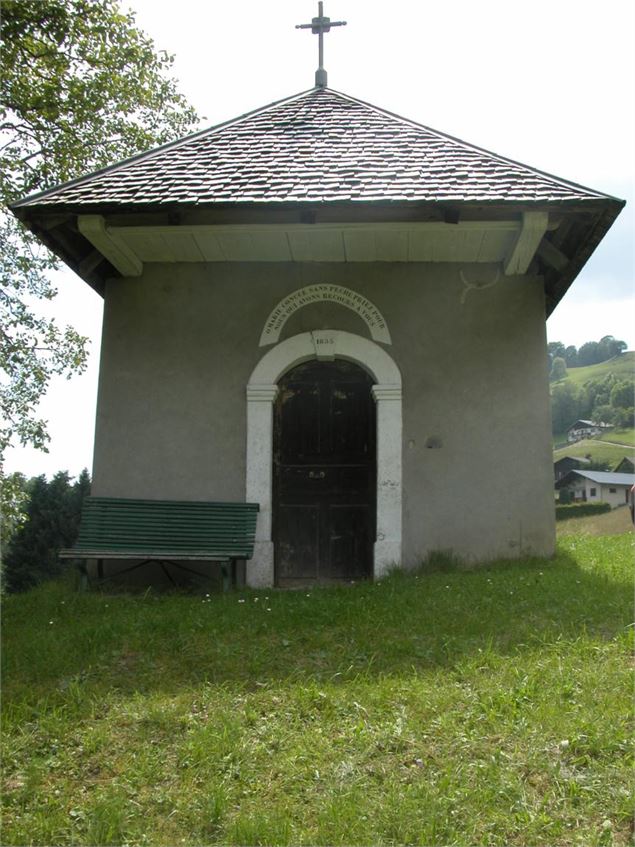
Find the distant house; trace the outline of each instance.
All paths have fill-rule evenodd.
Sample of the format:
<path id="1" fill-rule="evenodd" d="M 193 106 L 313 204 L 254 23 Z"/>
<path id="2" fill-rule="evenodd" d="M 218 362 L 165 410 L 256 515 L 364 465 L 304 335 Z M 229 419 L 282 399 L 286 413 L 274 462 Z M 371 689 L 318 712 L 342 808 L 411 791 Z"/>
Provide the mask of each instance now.
<path id="1" fill-rule="evenodd" d="M 567 442 L 575 442 L 586 438 L 590 438 L 601 433 L 606 430 L 611 429 L 610 425 L 598 422 L 594 422 L 587 420 L 578 420 L 567 429 Z"/>
<path id="2" fill-rule="evenodd" d="M 620 461 L 614 469 L 614 473 L 626 473 L 630 474 L 635 473 L 635 463 L 630 459 L 624 456 Z"/>
<path id="3" fill-rule="evenodd" d="M 628 503 L 628 496 L 630 488 L 635 484 L 635 473 L 619 473 L 573 469 L 555 484 L 556 490 L 566 489 L 572 494 L 574 501 L 595 502 L 608 502 L 613 508 Z"/>
<path id="4" fill-rule="evenodd" d="M 554 476 L 556 482 L 564 477 L 570 471 L 575 469 L 584 467 L 586 465 L 590 465 L 591 460 L 587 458 L 566 456 L 554 462 Z"/>

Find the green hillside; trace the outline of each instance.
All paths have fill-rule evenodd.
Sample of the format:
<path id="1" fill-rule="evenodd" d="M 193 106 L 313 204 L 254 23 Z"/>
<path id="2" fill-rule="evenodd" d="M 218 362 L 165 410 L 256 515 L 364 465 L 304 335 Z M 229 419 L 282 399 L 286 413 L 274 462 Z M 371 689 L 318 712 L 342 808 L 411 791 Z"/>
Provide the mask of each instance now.
<path id="1" fill-rule="evenodd" d="M 593 462 L 607 462 L 611 470 L 625 457 L 635 461 L 635 448 L 611 444 L 594 439 L 585 439 L 553 451 L 554 462 L 567 456 L 582 458 L 589 456 Z"/>
<path id="2" fill-rule="evenodd" d="M 635 448 L 635 428 L 616 428 L 602 435 L 599 440 L 613 442 L 622 446 L 626 445 Z"/>
<path id="3" fill-rule="evenodd" d="M 568 368 L 564 378 L 551 383 L 551 407 L 553 442 L 555 447 L 567 448 L 566 435 L 568 428 L 578 419 L 600 421 L 613 426 L 614 430 L 601 436 L 598 440 L 613 441 L 618 445 L 635 446 L 633 429 L 635 386 L 635 352 L 631 351 L 594 365 Z M 594 460 L 612 462 L 616 455 L 615 450 L 609 456 L 597 457 L 598 450 L 595 446 L 591 451 Z M 575 454 L 562 451 L 558 456 Z M 576 449 L 576 455 L 585 455 Z"/>
<path id="4" fill-rule="evenodd" d="M 591 379 L 600 379 L 609 374 L 613 374 L 622 379 L 635 379 L 635 351 L 629 351 L 618 357 L 593 365 L 582 367 L 574 367 L 568 368 L 567 374 L 567 378 L 556 383 L 554 385 L 561 384 L 568 381 L 578 387 L 582 386 L 585 382 Z"/>

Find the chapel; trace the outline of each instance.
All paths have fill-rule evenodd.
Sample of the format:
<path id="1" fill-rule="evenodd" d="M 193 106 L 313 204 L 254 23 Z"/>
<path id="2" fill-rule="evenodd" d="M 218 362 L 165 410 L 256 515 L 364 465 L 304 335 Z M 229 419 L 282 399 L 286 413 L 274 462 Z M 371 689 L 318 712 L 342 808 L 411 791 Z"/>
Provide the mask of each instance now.
<path id="1" fill-rule="evenodd" d="M 232 501 L 258 504 L 255 547 L 243 570 L 247 585 L 283 587 L 380 577 L 393 567 L 413 567 L 437 550 L 471 561 L 553 552 L 555 531 L 549 392 L 545 322 L 617 216 L 624 202 L 480 148 L 328 87 L 321 63 L 314 88 L 17 202 L 12 211 L 61 259 L 105 299 L 92 489 L 100 497 L 179 501 Z"/>

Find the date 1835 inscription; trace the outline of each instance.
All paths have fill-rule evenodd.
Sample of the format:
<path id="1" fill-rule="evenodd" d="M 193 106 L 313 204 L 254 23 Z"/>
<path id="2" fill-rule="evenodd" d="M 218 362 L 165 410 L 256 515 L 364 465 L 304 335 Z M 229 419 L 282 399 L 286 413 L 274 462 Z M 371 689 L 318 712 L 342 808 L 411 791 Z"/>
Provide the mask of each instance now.
<path id="1" fill-rule="evenodd" d="M 391 344 L 391 339 L 384 317 L 376 306 L 364 296 L 348 288 L 330 284 L 316 284 L 296 290 L 280 301 L 267 318 L 260 340 L 260 347 L 276 343 L 284 326 L 291 315 L 304 306 L 321 302 L 334 302 L 351 310 L 360 316 L 368 326 L 371 336 L 375 341 L 386 344 Z"/>

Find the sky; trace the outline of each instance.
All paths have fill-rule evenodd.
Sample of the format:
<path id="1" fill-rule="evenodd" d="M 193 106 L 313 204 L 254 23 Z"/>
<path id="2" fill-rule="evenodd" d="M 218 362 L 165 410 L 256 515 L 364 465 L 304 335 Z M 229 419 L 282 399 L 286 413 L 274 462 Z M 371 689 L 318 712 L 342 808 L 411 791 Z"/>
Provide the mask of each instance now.
<path id="1" fill-rule="evenodd" d="M 335 28 L 324 38 L 329 87 L 520 162 L 627 201 L 627 205 L 547 323 L 548 340 L 577 345 L 611 334 L 635 348 L 634 246 L 635 242 L 635 93 L 634 0 L 539 0 L 517 5 L 505 0 L 456 0 L 434 3 L 428 0 L 325 0 L 324 13 L 333 20 L 347 20 L 347 26 Z M 295 27 L 317 15 L 317 0 L 232 0 L 119 0 L 122 9 L 135 11 L 137 25 L 154 40 L 156 48 L 175 55 L 173 72 L 181 89 L 202 118 L 201 129 L 313 87 L 317 60 L 317 37 Z M 91 466 L 102 312 L 102 299 L 69 270 L 54 275 L 59 293 L 49 312 L 91 339 L 89 367 L 81 377 L 54 380 L 39 413 L 49 421 L 49 454 L 21 447 L 8 451 L 5 468 L 29 476 L 67 470 L 74 476 Z"/>

